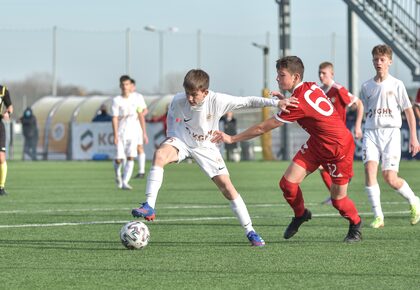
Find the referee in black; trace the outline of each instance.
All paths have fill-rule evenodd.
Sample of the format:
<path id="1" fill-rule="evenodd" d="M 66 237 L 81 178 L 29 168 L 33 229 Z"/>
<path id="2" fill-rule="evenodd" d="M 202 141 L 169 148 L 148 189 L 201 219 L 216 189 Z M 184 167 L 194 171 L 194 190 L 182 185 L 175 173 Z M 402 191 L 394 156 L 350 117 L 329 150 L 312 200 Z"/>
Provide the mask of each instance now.
<path id="1" fill-rule="evenodd" d="M 4 86 L 0 85 L 0 197 L 7 194 L 4 188 L 6 180 L 7 173 L 6 152 L 6 137 L 5 126 L 2 120 L 8 120 L 13 112 L 13 108 L 8 89 Z"/>

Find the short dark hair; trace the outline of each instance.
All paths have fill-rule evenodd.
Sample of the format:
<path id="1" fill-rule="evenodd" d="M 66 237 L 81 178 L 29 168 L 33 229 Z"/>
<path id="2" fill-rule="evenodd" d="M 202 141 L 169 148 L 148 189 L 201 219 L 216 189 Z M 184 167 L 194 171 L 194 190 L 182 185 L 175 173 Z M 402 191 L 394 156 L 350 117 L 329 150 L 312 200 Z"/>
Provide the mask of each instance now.
<path id="1" fill-rule="evenodd" d="M 325 61 L 326 62 L 322 62 L 319 66 L 319 69 L 323 69 L 329 67 L 330 67 L 333 72 L 334 70 L 334 66 L 331 62 Z"/>
<path id="2" fill-rule="evenodd" d="M 379 45 L 376 45 L 372 50 L 372 57 L 374 57 L 376 55 L 384 55 L 388 57 L 390 58 L 388 59 L 392 59 L 392 56 L 393 52 L 391 47 L 387 45 L 383 44 Z"/>
<path id="3" fill-rule="evenodd" d="M 199 90 L 203 91 L 208 89 L 210 80 L 209 75 L 204 71 L 200 69 L 192 69 L 186 74 L 184 79 L 183 86 L 186 91 L 195 91 Z"/>
<path id="4" fill-rule="evenodd" d="M 134 86 L 136 83 L 135 79 L 131 78 L 130 79 L 131 82 Z"/>
<path id="5" fill-rule="evenodd" d="M 128 80 L 129 81 L 131 82 L 131 78 L 127 75 L 122 75 L 119 80 L 120 82 L 120 84 Z"/>
<path id="6" fill-rule="evenodd" d="M 277 60 L 276 65 L 276 69 L 278 70 L 282 68 L 286 68 L 288 72 L 292 74 L 298 73 L 300 75 L 301 79 L 303 79 L 304 73 L 304 65 L 302 61 L 299 57 L 295 56 L 287 56 Z"/>

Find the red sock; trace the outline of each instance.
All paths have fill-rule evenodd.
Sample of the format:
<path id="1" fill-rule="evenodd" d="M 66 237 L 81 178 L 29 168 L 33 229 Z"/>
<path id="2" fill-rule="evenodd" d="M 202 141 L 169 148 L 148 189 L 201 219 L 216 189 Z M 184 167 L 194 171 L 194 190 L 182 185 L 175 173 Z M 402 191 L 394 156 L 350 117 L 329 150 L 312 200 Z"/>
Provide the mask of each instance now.
<path id="1" fill-rule="evenodd" d="M 320 173 L 323 180 L 325 184 L 329 191 L 330 191 L 332 182 L 331 176 L 329 174 L 326 170 L 320 170 Z"/>
<path id="2" fill-rule="evenodd" d="M 352 200 L 347 196 L 343 198 L 338 200 L 334 199 L 330 199 L 332 200 L 332 205 L 339 211 L 340 215 L 349 220 L 351 224 L 358 224 L 361 220 L 357 210 Z"/>
<path id="3" fill-rule="evenodd" d="M 283 177 L 282 178 L 279 184 L 279 185 L 283 192 L 283 195 L 286 200 L 292 208 L 296 217 L 302 217 L 305 211 L 304 201 L 301 189 L 300 190 L 299 184 L 290 182 Z"/>

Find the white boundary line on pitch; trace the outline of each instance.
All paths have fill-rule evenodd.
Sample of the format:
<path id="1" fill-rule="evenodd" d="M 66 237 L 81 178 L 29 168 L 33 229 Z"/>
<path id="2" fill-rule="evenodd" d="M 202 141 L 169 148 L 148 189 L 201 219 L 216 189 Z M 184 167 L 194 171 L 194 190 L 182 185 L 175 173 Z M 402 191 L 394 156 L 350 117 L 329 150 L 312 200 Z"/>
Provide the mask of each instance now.
<path id="1" fill-rule="evenodd" d="M 26 214 L 31 213 L 46 213 L 73 212 L 108 211 L 128 211 L 133 208 L 84 208 L 82 209 L 54 209 L 32 210 L 10 210 L 0 211 L 0 214 L 18 214 L 22 213 Z M 159 210 L 164 209 L 209 209 L 230 208 L 230 205 L 179 205 L 175 206 L 161 206 L 158 208 Z M 280 203 L 276 204 L 248 204 L 247 206 L 248 208 L 259 207 L 284 207 L 289 205 L 285 203 Z M 392 205 L 407 204 L 407 202 L 382 202 L 381 205 Z M 319 203 L 305 203 L 306 205 L 311 206 L 326 206 Z M 362 204 L 367 204 L 366 202 Z"/>
<path id="2" fill-rule="evenodd" d="M 59 223 L 37 224 L 27 224 L 5 225 L 0 225 L 0 229 L 7 228 L 16 228 L 39 227 L 52 227 L 75 226 L 92 225 L 115 224 L 124 224 L 130 221 L 128 220 L 115 220 L 111 221 L 97 221 L 75 222 L 63 222 Z M 164 222 L 177 222 L 200 221 L 223 220 L 227 220 L 236 219 L 236 217 L 231 216 L 227 217 L 202 217 L 188 218 L 166 219 L 161 220 L 159 219 L 153 221 L 157 223 Z M 337 213 L 326 213 L 322 214 L 313 214 L 313 217 L 337 217 L 340 215 Z M 387 215 L 398 214 L 406 214 L 410 211 L 395 211 L 393 212 L 383 212 Z M 369 212 L 370 213 L 358 213 L 362 216 L 371 216 L 374 214 Z M 270 218 L 267 216 L 254 216 L 253 219 Z M 284 218 L 289 218 L 292 216 L 284 216 Z"/>

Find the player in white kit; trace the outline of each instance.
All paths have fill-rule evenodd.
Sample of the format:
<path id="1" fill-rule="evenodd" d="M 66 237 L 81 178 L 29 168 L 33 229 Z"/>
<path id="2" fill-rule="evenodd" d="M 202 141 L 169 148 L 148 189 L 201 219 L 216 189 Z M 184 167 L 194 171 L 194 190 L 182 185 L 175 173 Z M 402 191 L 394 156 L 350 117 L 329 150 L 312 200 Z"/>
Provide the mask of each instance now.
<path id="1" fill-rule="evenodd" d="M 137 98 L 138 98 L 141 105 L 141 115 L 139 115 L 139 123 L 135 123 L 138 125 L 138 132 L 137 150 L 138 168 L 138 172 L 135 178 L 144 178 L 145 173 L 145 169 L 146 157 L 143 145 L 148 144 L 148 138 L 147 134 L 146 127 L 145 117 L 148 112 L 147 106 L 144 99 L 143 95 L 136 91 L 136 84 L 135 80 L 131 78 L 132 86 L 132 94 Z"/>
<path id="2" fill-rule="evenodd" d="M 406 181 L 398 176 L 399 165 L 401 156 L 401 145 L 400 128 L 402 124 L 401 111 L 405 113 L 410 132 L 409 150 L 414 157 L 419 151 L 420 147 L 417 138 L 415 116 L 403 82 L 395 78 L 389 74 L 389 68 L 392 63 L 392 49 L 386 45 L 379 45 L 374 47 L 372 51 L 373 63 L 376 73 L 375 77 L 363 83 L 361 90 L 360 97 L 363 103 L 366 117 L 365 128 L 363 136 L 363 161 L 365 168 L 365 188 L 374 213 L 374 219 L 370 227 L 379 228 L 384 226 L 384 215 L 382 211 L 380 199 L 380 190 L 377 179 L 378 165 L 380 161 L 383 178 L 389 185 L 406 199 L 410 205 L 412 226 L 420 221 L 420 201 Z M 360 118 L 355 124 L 361 124 Z"/>
<path id="3" fill-rule="evenodd" d="M 212 179 L 222 193 L 230 202 L 232 210 L 245 230 L 246 235 L 252 246 L 264 246 L 265 242 L 253 229 L 252 223 L 244 201 L 231 182 L 226 165 L 216 145 L 210 141 L 214 132 L 219 129 L 219 120 L 226 113 L 233 110 L 243 108 L 255 108 L 267 106 L 279 107 L 282 111 L 287 111 L 286 106 L 291 104 L 292 100 L 282 100 L 266 99 L 259 97 L 237 97 L 213 92 L 209 90 L 209 77 L 207 73 L 201 70 L 190 70 L 185 77 L 183 85 L 186 92 L 177 94 L 173 99 L 169 107 L 167 123 L 168 127 L 167 133 L 168 137 L 155 152 L 152 166 L 147 178 L 146 193 L 146 202 L 142 203 L 140 208 L 132 209 L 133 217 L 143 217 L 147 220 L 153 220 L 155 216 L 155 207 L 157 196 L 163 180 L 164 166 L 169 163 L 180 162 L 188 157 L 193 158 L 208 177 Z"/>
<path id="4" fill-rule="evenodd" d="M 124 75 L 120 79 L 121 95 L 114 97 L 112 103 L 112 122 L 114 137 L 114 143 L 116 147 L 116 154 L 114 160 L 115 179 L 117 184 L 117 187 L 122 189 L 131 190 L 132 188 L 128 183 L 132 174 L 134 166 L 134 159 L 137 155 L 137 149 L 139 129 L 139 120 L 143 108 L 141 103 L 135 95 L 131 94 L 132 86 L 131 80 L 129 76 Z M 123 173 L 121 176 L 121 168 L 125 159 L 126 161 L 123 169 Z"/>

